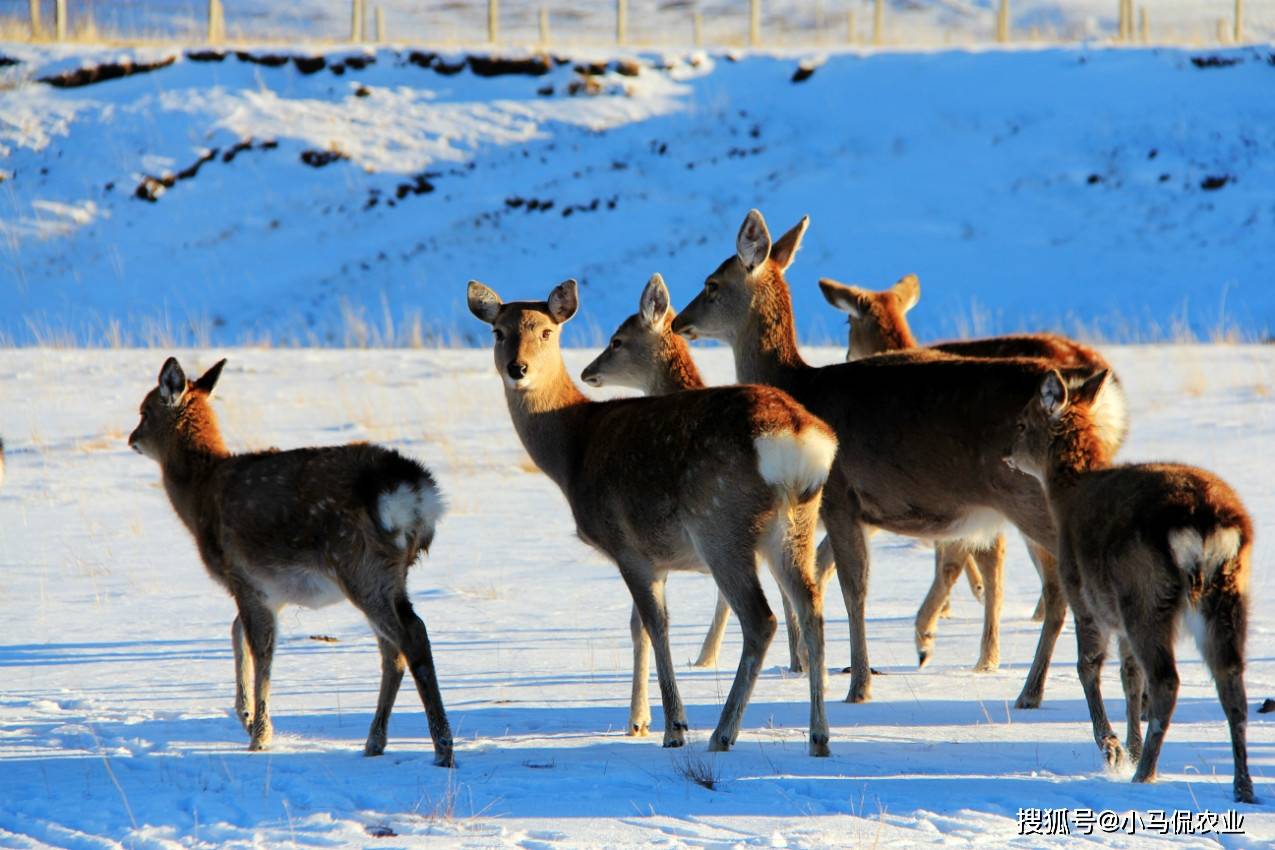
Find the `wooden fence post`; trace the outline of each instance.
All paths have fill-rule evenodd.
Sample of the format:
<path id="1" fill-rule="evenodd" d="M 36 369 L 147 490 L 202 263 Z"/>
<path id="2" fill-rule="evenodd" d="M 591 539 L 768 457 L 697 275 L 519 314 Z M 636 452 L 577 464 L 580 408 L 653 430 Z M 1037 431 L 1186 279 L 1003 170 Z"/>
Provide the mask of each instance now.
<path id="1" fill-rule="evenodd" d="M 622 45 L 626 43 L 628 38 L 627 33 L 627 0 L 616 0 L 616 43 Z"/>
<path id="2" fill-rule="evenodd" d="M 761 20 L 760 0 L 749 0 L 749 22 L 748 45 L 751 47 L 759 47 L 761 40 Z"/>
<path id="3" fill-rule="evenodd" d="M 56 0 L 55 7 L 55 29 L 57 41 L 61 42 L 66 40 L 68 26 L 67 15 L 66 0 Z"/>
<path id="4" fill-rule="evenodd" d="M 31 36 L 32 40 L 38 39 L 42 33 L 40 14 L 40 0 L 29 0 L 29 11 Z"/>
<path id="5" fill-rule="evenodd" d="M 210 44 L 217 43 L 223 40 L 225 35 L 224 24 L 224 11 L 221 0 L 209 0 L 208 5 L 207 36 Z"/>
<path id="6" fill-rule="evenodd" d="M 547 8 L 542 6 L 539 11 L 539 31 L 540 45 L 543 49 L 548 47 L 550 40 L 549 17 Z"/>
<path id="7" fill-rule="evenodd" d="M 1146 5 L 1139 7 L 1139 27 L 1140 39 L 1142 43 L 1149 43 L 1149 30 L 1148 11 Z"/>
<path id="8" fill-rule="evenodd" d="M 884 16 L 884 0 L 875 0 L 873 24 L 873 44 L 878 46 L 882 44 L 883 40 Z"/>
<path id="9" fill-rule="evenodd" d="M 855 12 L 853 8 L 847 9 L 847 43 L 852 45 L 857 43 L 857 33 Z"/>
<path id="10" fill-rule="evenodd" d="M 375 30 L 376 41 L 383 44 L 386 40 L 385 35 L 385 25 L 382 5 L 377 5 L 374 10 Z"/>
<path id="11" fill-rule="evenodd" d="M 488 30 L 488 42 L 494 46 L 499 40 L 499 0 L 488 0 L 487 28 Z"/>
<path id="12" fill-rule="evenodd" d="M 363 40 L 363 27 L 362 0 L 351 0 L 351 25 L 350 38 L 351 42 L 359 42 Z"/>
<path id="13" fill-rule="evenodd" d="M 703 28 L 702 13 L 697 10 L 692 13 L 692 28 L 693 42 L 695 47 L 702 47 L 703 41 Z"/>
<path id="14" fill-rule="evenodd" d="M 1216 24 L 1216 33 L 1217 41 L 1221 44 L 1225 44 L 1227 40 L 1228 28 L 1226 19 L 1219 17 Z"/>
<path id="15" fill-rule="evenodd" d="M 1243 28 L 1243 0 L 1234 0 L 1234 14 L 1233 41 L 1237 44 L 1241 43 L 1244 37 Z"/>
<path id="16" fill-rule="evenodd" d="M 1005 43 L 1009 41 L 1009 0 L 1000 0 L 997 13 L 996 30 L 996 37 L 998 42 Z"/>

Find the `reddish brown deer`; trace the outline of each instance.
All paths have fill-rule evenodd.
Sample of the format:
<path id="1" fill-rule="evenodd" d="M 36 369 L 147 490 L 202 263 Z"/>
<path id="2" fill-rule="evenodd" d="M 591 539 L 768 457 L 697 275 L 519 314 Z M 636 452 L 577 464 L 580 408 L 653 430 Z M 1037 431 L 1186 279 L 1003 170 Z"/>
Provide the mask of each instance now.
<path id="1" fill-rule="evenodd" d="M 1079 676 L 1087 699 L 1096 743 L 1111 765 L 1122 760 L 1121 747 L 1106 716 L 1100 690 L 1101 670 L 1113 632 L 1119 639 L 1127 714 L 1127 751 L 1137 764 L 1133 782 L 1153 782 L 1161 746 L 1174 710 L 1179 683 L 1174 652 L 1175 634 L 1183 622 L 1189 625 L 1212 676 L 1229 724 L 1234 763 L 1233 791 L 1236 801 L 1256 803 L 1247 764 L 1246 727 L 1247 703 L 1243 678 L 1253 529 L 1250 518 L 1236 493 L 1218 477 L 1198 468 L 1174 464 L 1110 465 L 1111 453 L 1102 430 L 1109 393 L 1108 373 L 1103 370 L 1072 392 L 1057 371 L 1044 376 L 1038 396 L 1022 410 L 1007 464 L 1042 481 L 1059 533 L 1059 569 L 1076 625 Z M 1148 706 L 1148 737 L 1142 741 L 1140 711 L 1145 699 Z"/>
<path id="2" fill-rule="evenodd" d="M 672 332 L 670 326 L 673 318 L 668 291 L 661 275 L 657 273 L 650 278 L 639 300 L 639 311 L 623 321 L 612 337 L 607 346 L 582 372 L 581 379 L 590 386 L 599 387 L 609 385 L 636 389 L 648 395 L 661 395 L 706 387 L 692 358 L 686 340 Z M 725 597 L 719 591 L 714 617 L 693 667 L 711 667 L 715 664 L 729 619 L 730 609 Z M 791 672 L 801 672 L 803 668 L 800 631 L 795 614 L 785 596 L 783 600 Z M 821 544 L 816 555 L 816 576 L 821 587 L 825 587 L 832 568 L 830 547 Z"/>
<path id="3" fill-rule="evenodd" d="M 919 278 L 910 273 L 886 290 L 874 291 L 824 278 L 818 282 L 827 302 L 848 314 L 849 335 L 847 361 L 889 351 L 906 350 L 918 347 L 906 316 L 921 298 Z M 917 615 L 915 637 L 922 666 L 931 651 L 940 613 L 962 568 L 971 576 L 976 564 L 980 573 L 995 572 L 993 584 L 999 594 L 1003 587 L 1004 535 L 998 535 L 992 548 L 981 549 L 958 542 L 938 544 L 935 549 L 936 580 Z M 1074 369 L 1088 375 L 1111 367 L 1097 351 L 1060 335 L 1041 333 L 1009 335 L 932 344 L 930 348 L 954 355 L 977 357 L 1035 357 L 1049 360 L 1061 368 Z M 985 618 L 983 638 L 977 670 L 995 669 L 999 659 L 998 630 L 1001 599 L 985 599 Z M 1124 398 L 1117 380 L 1109 387 L 1111 410 L 1103 434 L 1113 453 L 1118 450 L 1127 433 Z M 1037 545 L 1024 538 L 1031 560 L 1040 574 L 1043 554 Z M 1044 601 L 1042 596 L 1033 615 L 1034 620 L 1044 619 Z"/>
<path id="4" fill-rule="evenodd" d="M 589 401 L 570 379 L 562 359 L 558 334 L 578 308 L 576 282 L 570 279 L 552 290 L 546 301 L 503 302 L 492 290 L 473 280 L 468 285 L 468 305 L 475 316 L 492 326 L 494 358 L 513 424 L 532 460 L 564 492 L 581 538 L 614 561 L 631 593 L 638 618 L 631 622 L 635 674 L 628 732 L 644 735 L 651 721 L 646 696 L 649 656 L 653 643 L 665 717 L 664 747 L 683 746 L 688 723 L 675 681 L 664 595 L 666 573 L 706 565 L 740 621 L 744 638 L 739 666 L 709 749 L 724 752 L 736 742 L 743 713 L 777 624 L 760 586 L 756 558 L 759 551 L 769 560 L 799 618 L 810 665 L 810 754 L 828 755 L 828 733 L 823 701 L 824 678 L 821 588 L 814 579 L 814 535 L 823 485 L 837 448 L 831 430 L 785 394 L 765 387 L 728 387 L 602 402 Z"/>
<path id="5" fill-rule="evenodd" d="M 934 541 L 992 539 L 1006 518 L 1041 546 L 1053 546 L 1057 538 L 1040 483 L 999 463 L 1000 454 L 1011 438 L 1014 418 L 1051 365 L 1032 359 L 973 359 L 926 351 L 899 352 L 821 368 L 809 367 L 798 351 L 790 294 L 784 276 L 797 251 L 809 220 L 805 219 L 773 244 L 761 214 L 753 209 L 739 230 L 735 253 L 707 277 L 703 291 L 673 321 L 674 332 L 724 340 L 732 346 L 738 380 L 781 387 L 836 430 L 840 447 L 825 492 L 822 516 L 830 538 L 850 622 L 852 671 L 848 701 L 861 702 L 871 697 L 865 622 L 868 564 L 866 536 L 870 526 Z M 1045 570 L 1046 616 L 1034 661 L 1016 705 L 1025 709 L 1039 705 L 1051 655 L 1067 609 L 1052 560 Z"/>
<path id="6" fill-rule="evenodd" d="M 423 466 L 391 450 L 367 444 L 234 454 L 226 449 L 209 399 L 226 361 L 222 360 L 191 383 L 175 358 L 169 357 L 140 407 L 141 421 L 128 439 L 130 447 L 160 463 L 164 488 L 177 515 L 193 536 L 208 573 L 230 593 L 239 611 L 232 628 L 236 676 L 236 714 L 250 736 L 250 750 L 266 749 L 272 740 L 269 695 L 278 611 L 288 603 L 318 608 L 346 598 L 365 614 L 378 638 L 383 671 L 378 699 L 364 754 L 379 756 L 385 749 L 388 722 L 405 668 L 411 671 L 426 711 L 437 765 L 453 767 L 453 742 L 439 689 L 426 627 L 414 610 L 406 590 L 407 571 L 432 542 L 444 504 L 432 477 Z"/>

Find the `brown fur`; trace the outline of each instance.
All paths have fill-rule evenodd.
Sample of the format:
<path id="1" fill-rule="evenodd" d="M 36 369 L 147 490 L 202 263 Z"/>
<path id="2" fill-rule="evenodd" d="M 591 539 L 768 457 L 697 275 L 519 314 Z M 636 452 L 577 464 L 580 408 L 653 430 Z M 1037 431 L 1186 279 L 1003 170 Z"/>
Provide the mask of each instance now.
<path id="1" fill-rule="evenodd" d="M 1107 378 L 1105 371 L 1070 393 L 1057 372 L 1043 379 L 1039 399 L 1029 402 L 1018 419 L 1018 431 L 1007 462 L 1042 478 L 1059 531 L 1060 573 L 1076 622 L 1079 673 L 1089 706 L 1095 739 L 1110 763 L 1118 762 L 1123 755 L 1106 715 L 1100 692 L 1100 671 L 1113 633 L 1119 636 L 1128 725 L 1126 748 L 1138 763 L 1134 782 L 1153 781 L 1159 752 L 1174 709 L 1179 684 L 1174 653 L 1175 632 L 1185 616 L 1194 615 L 1203 623 L 1197 641 L 1215 682 L 1230 728 L 1234 762 L 1233 789 L 1236 801 L 1256 802 L 1247 766 L 1246 729 L 1247 706 L 1243 675 L 1253 525 L 1240 499 L 1225 482 L 1205 470 L 1177 464 L 1108 465 L 1112 454 L 1098 432 L 1091 412 Z M 1198 557 L 1173 542 L 1184 530 L 1200 543 L 1216 536 L 1234 541 L 1234 551 L 1202 548 Z M 1146 702 L 1150 721 L 1147 739 L 1143 743 L 1139 713 Z"/>
<path id="2" fill-rule="evenodd" d="M 894 353 L 822 368 L 807 366 L 797 348 L 791 300 L 784 273 L 799 247 L 806 219 L 772 244 L 762 216 L 750 211 L 737 239 L 736 253 L 707 277 L 704 290 L 680 313 L 672 328 L 677 332 L 726 340 L 733 346 L 738 380 L 780 386 L 835 429 L 841 447 L 826 489 L 822 515 L 830 537 L 850 619 L 852 672 L 848 702 L 868 700 L 871 680 L 865 626 L 868 561 L 865 539 L 870 526 L 918 537 L 940 540 L 966 538 L 970 522 L 981 528 L 1004 516 L 1041 547 L 1053 547 L 1057 537 L 1038 482 L 1003 468 L 998 456 L 1011 437 L 1013 419 L 1049 367 L 1048 362 L 1030 359 L 973 359 L 922 350 Z M 1044 576 L 1047 611 L 1035 659 L 1017 706 L 1039 706 L 1050 657 L 1065 614 L 1065 604 L 1052 563 Z"/>
<path id="3" fill-rule="evenodd" d="M 847 360 L 918 347 L 905 314 L 920 300 L 921 290 L 917 275 L 908 275 L 886 290 L 874 291 L 824 278 L 818 283 L 827 302 L 850 315 Z M 990 584 L 1001 594 L 1004 572 L 1004 536 L 999 534 L 992 551 L 1001 553 L 999 557 L 989 557 L 986 550 L 960 542 L 936 544 L 935 553 L 936 578 L 929 595 L 918 612 L 915 625 L 916 644 L 922 665 L 931 651 L 939 617 L 947 604 L 955 566 L 963 563 L 971 582 Z M 1060 368 L 1080 369 L 1086 376 L 1111 367 L 1096 350 L 1057 334 L 1018 334 L 934 344 L 928 347 L 949 354 L 972 357 L 1031 357 L 1049 360 Z M 976 670 L 995 670 L 999 659 L 999 613 L 1002 601 L 984 592 L 982 596 L 985 606 L 984 637 Z M 1029 540 L 1025 541 L 1031 560 L 1043 581 L 1043 561 L 1051 556 Z M 1036 620 L 1044 619 L 1043 595 L 1032 618 Z M 1118 448 L 1125 435 L 1120 432 L 1112 448 Z"/>
<path id="4" fill-rule="evenodd" d="M 758 550 L 766 556 L 800 617 L 811 670 L 810 754 L 827 755 L 827 722 L 823 705 L 822 593 L 813 576 L 813 539 L 823 481 L 836 443 L 829 429 L 786 395 L 767 387 L 734 387 L 697 390 L 663 396 L 592 402 L 583 396 L 568 377 L 559 346 L 560 326 L 574 314 L 578 303 L 574 280 L 554 288 L 547 301 L 503 303 L 490 289 L 474 281 L 469 286 L 470 311 L 493 327 L 493 352 L 514 426 L 536 465 L 558 484 L 570 506 L 579 536 L 615 562 L 633 597 L 634 682 L 629 734 L 645 735 L 650 717 L 646 694 L 650 648 L 654 646 L 665 717 L 664 745 L 674 747 L 685 744 L 686 716 L 676 686 L 663 593 L 667 572 L 706 564 L 744 631 L 744 653 L 709 749 L 726 750 L 733 745 L 764 654 L 776 627 L 755 572 Z M 764 477 L 760 438 L 782 434 L 796 445 L 825 447 L 823 466 L 799 484 L 795 478 L 782 487 Z"/>
<path id="5" fill-rule="evenodd" d="M 368 444 L 235 454 L 224 445 L 209 398 L 225 360 L 196 381 L 188 382 L 176 360 L 170 357 L 160 374 L 159 384 L 147 394 L 140 408 L 142 420 L 129 438 L 130 446 L 160 463 L 164 486 L 173 507 L 194 538 L 207 571 L 234 598 L 239 611 L 232 628 L 236 665 L 236 712 L 251 737 L 251 749 L 267 748 L 273 735 L 267 701 L 278 611 L 287 602 L 320 606 L 345 596 L 366 615 L 378 636 L 382 657 L 382 687 L 365 752 L 377 756 L 384 750 L 389 715 L 405 668 L 410 668 L 426 709 L 438 765 L 452 765 L 452 741 L 436 678 L 428 636 L 406 593 L 406 572 L 433 540 L 434 518 L 441 509 L 433 479 L 422 466 L 390 450 Z M 430 499 L 431 510 L 388 528 L 382 501 L 401 491 L 412 505 Z"/>

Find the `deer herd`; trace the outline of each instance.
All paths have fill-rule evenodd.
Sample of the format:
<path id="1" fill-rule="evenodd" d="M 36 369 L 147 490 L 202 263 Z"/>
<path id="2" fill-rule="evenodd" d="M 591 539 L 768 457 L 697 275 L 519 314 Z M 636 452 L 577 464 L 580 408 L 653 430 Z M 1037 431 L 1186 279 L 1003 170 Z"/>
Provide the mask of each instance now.
<path id="1" fill-rule="evenodd" d="M 1255 802 L 1246 756 L 1246 698 L 1243 678 L 1252 524 L 1234 490 L 1204 470 L 1176 464 L 1111 464 L 1126 434 L 1126 405 L 1120 383 L 1100 353 L 1060 336 L 1034 333 L 919 347 L 905 319 L 921 294 L 912 275 L 880 293 L 820 279 L 827 302 L 850 315 L 848 362 L 813 368 L 800 355 L 786 274 L 802 244 L 808 218 L 773 241 L 762 215 L 753 209 L 738 232 L 734 253 L 709 274 L 695 299 L 675 314 L 662 278 L 653 275 L 630 316 L 581 376 L 585 384 L 640 389 L 642 396 L 595 402 L 579 391 L 562 358 L 560 332 L 580 307 L 576 281 L 561 282 L 543 301 L 506 301 L 476 280 L 468 283 L 468 309 L 491 327 L 493 356 L 515 431 L 530 457 L 564 495 L 580 538 L 614 562 L 632 597 L 633 678 L 627 732 L 644 736 L 652 723 L 647 689 L 652 648 L 662 704 L 664 747 L 684 746 L 688 728 L 670 647 L 665 587 L 669 571 L 707 571 L 719 589 L 716 614 L 696 665 L 713 665 L 732 611 L 743 632 L 742 653 L 709 749 L 730 750 L 777 625 L 757 573 L 760 553 L 782 592 L 792 669 L 806 671 L 810 690 L 809 754 L 828 756 L 823 590 L 835 572 L 848 613 L 851 664 L 848 703 L 870 700 L 873 678 L 866 635 L 870 537 L 879 529 L 935 543 L 934 580 L 915 621 L 919 663 L 932 655 L 936 624 L 958 579 L 965 574 L 986 609 L 977 671 L 998 667 L 1006 522 L 1022 535 L 1041 580 L 1040 639 L 1016 707 L 1039 707 L 1052 654 L 1070 605 L 1078 642 L 1078 669 L 1098 746 L 1107 763 L 1136 762 L 1134 782 L 1151 781 L 1176 702 L 1175 634 L 1184 624 L 1191 630 L 1213 678 L 1231 731 L 1236 801 Z M 171 357 L 145 398 L 129 445 L 159 463 L 171 505 L 193 536 L 207 571 L 234 599 L 235 708 L 255 750 L 270 745 L 269 689 L 278 611 L 289 602 L 315 608 L 346 598 L 368 618 L 381 650 L 381 687 L 364 752 L 383 753 L 390 713 L 405 671 L 410 671 L 424 706 L 438 765 L 453 766 L 453 745 L 425 626 L 407 597 L 406 572 L 430 546 L 445 507 L 429 470 L 392 450 L 368 444 L 235 454 L 226 450 L 210 403 L 224 360 L 193 381 Z M 1123 748 L 1107 719 L 1098 684 L 1111 635 L 1117 637 L 1128 724 Z M 705 387 L 686 342 L 704 337 L 730 345 L 739 385 Z"/>

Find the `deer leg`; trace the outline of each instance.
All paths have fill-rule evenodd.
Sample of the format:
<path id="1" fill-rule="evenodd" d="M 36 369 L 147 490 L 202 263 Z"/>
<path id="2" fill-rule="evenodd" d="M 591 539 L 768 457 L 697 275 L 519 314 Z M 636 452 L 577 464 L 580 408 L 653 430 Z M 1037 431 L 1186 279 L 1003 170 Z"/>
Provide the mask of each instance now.
<path id="1" fill-rule="evenodd" d="M 1042 592 L 1031 617 L 1032 622 L 1043 622 L 1046 614 L 1046 602 L 1043 588 L 1045 576 L 1042 566 L 1042 558 L 1047 558 L 1049 553 L 1025 535 L 1021 535 L 1028 551 L 1029 556 L 1042 582 Z"/>
<path id="2" fill-rule="evenodd" d="M 630 736 L 644 737 L 648 734 L 651 717 L 648 690 L 651 643 L 635 602 L 631 608 L 630 626 L 633 654 L 633 672 L 629 720 L 626 734 Z"/>
<path id="3" fill-rule="evenodd" d="M 716 606 L 712 622 L 703 642 L 698 658 L 690 666 L 697 668 L 715 667 L 730 616 L 730 608 L 724 596 L 718 591 Z"/>
<path id="4" fill-rule="evenodd" d="M 833 546 L 837 573 L 848 612 L 851 646 L 851 684 L 845 701 L 855 703 L 864 702 L 870 699 L 872 674 L 869 662 L 866 635 L 866 596 L 868 583 L 869 565 L 865 531 L 858 514 L 857 507 L 835 468 L 824 491 L 822 516 Z"/>
<path id="5" fill-rule="evenodd" d="M 407 663 L 397 644 L 378 635 L 378 647 L 380 651 L 382 675 L 376 710 L 370 727 L 364 752 L 366 756 L 380 756 L 386 747 L 388 723 Z"/>
<path id="6" fill-rule="evenodd" d="M 967 560 L 965 566 L 965 576 L 971 593 L 978 602 L 984 602 L 985 585 L 983 573 L 980 566 L 981 562 L 977 557 Z M 998 535 L 999 545 L 1003 546 L 1003 535 Z"/>
<path id="7" fill-rule="evenodd" d="M 745 708 L 749 700 L 766 653 L 777 627 L 776 620 L 766 600 L 757 574 L 755 551 L 745 543 L 741 545 L 740 536 L 719 534 L 714 538 L 697 540 L 697 545 L 738 619 L 743 635 L 743 644 L 739 664 L 718 723 L 709 742 L 709 751 L 728 751 L 737 739 Z"/>
<path id="8" fill-rule="evenodd" d="M 1220 701 L 1227 716 L 1233 752 L 1234 768 L 1233 791 L 1235 801 L 1253 804 L 1257 802 L 1248 768 L 1246 734 L 1248 705 L 1243 677 L 1244 659 L 1244 644 L 1247 621 L 1247 604 L 1243 596 L 1238 594 L 1217 595 L 1210 601 L 1202 652 L 1213 676 Z M 1247 564 L 1240 568 L 1247 571 Z"/>
<path id="9" fill-rule="evenodd" d="M 416 613 L 402 586 L 392 589 L 383 597 L 378 588 L 364 592 L 346 585 L 347 597 L 365 614 L 380 641 L 382 665 L 382 679 L 377 710 L 370 729 L 365 755 L 377 755 L 375 747 L 378 730 L 382 749 L 389 716 L 403 673 L 400 663 L 411 673 L 424 708 L 435 754 L 434 765 L 444 767 L 454 767 L 454 744 L 439 687 L 427 630 L 424 623 Z"/>
<path id="10" fill-rule="evenodd" d="M 935 575 L 931 587 L 916 616 L 914 637 L 918 656 L 918 667 L 924 667 L 933 648 L 937 625 L 942 609 L 948 602 L 952 588 L 964 569 L 969 556 L 967 548 L 958 542 L 936 543 L 934 548 L 935 558 Z"/>
<path id="11" fill-rule="evenodd" d="M 1106 657 L 1109 632 L 1087 613 L 1077 610 L 1074 617 L 1077 638 L 1078 654 L 1077 668 L 1088 706 L 1094 737 L 1098 747 L 1103 753 L 1108 766 L 1115 766 L 1122 760 L 1123 754 L 1118 740 L 1109 722 L 1101 696 L 1100 680 L 1102 667 Z"/>
<path id="12" fill-rule="evenodd" d="M 1141 715 L 1145 683 L 1142 671 L 1126 638 L 1122 636 L 1119 640 L 1119 647 L 1121 655 L 1121 679 L 1126 701 L 1126 721 L 1127 731 L 1125 747 L 1130 759 L 1135 762 L 1140 759 L 1142 744 Z"/>
<path id="13" fill-rule="evenodd" d="M 1179 681 L 1170 635 L 1158 627 L 1145 631 L 1131 628 L 1128 638 L 1134 653 L 1146 676 L 1146 687 L 1150 697 L 1150 716 L 1141 755 L 1132 782 L 1145 783 L 1155 781 L 1158 758 L 1176 703 Z"/>
<path id="14" fill-rule="evenodd" d="M 975 672 L 991 672 L 999 668 L 999 627 L 1003 598 L 1004 565 L 1006 544 L 1004 535 L 999 533 L 990 548 L 975 551 L 972 560 L 977 561 L 984 584 L 984 592 L 982 598 L 984 605 L 984 619 L 979 658 L 975 668 Z"/>
<path id="15" fill-rule="evenodd" d="M 271 668 L 276 636 L 276 614 L 254 595 L 255 591 L 247 590 L 237 597 L 239 616 L 246 641 L 252 657 L 253 675 L 253 708 L 250 732 L 250 750 L 259 751 L 269 747 L 273 734 L 273 729 L 268 710 Z"/>
<path id="16" fill-rule="evenodd" d="M 785 627 L 789 653 L 789 670 L 793 673 L 803 673 L 807 668 L 807 663 L 805 646 L 801 632 L 801 617 L 796 613 L 792 602 L 781 585 L 781 600 L 785 618 Z"/>
<path id="17" fill-rule="evenodd" d="M 811 544 L 817 521 L 816 505 L 809 502 L 791 507 L 791 517 L 788 522 L 778 521 L 771 533 L 766 555 L 800 622 L 807 655 L 811 713 L 809 737 L 810 756 L 829 756 L 829 732 L 825 706 L 826 668 L 824 658 L 823 615 L 823 588 L 815 572 L 814 555 Z"/>
<path id="18" fill-rule="evenodd" d="M 232 643 L 234 659 L 236 687 L 235 696 L 235 713 L 245 731 L 250 734 L 252 729 L 254 694 L 253 687 L 254 667 L 250 650 L 246 642 L 243 623 L 241 616 L 236 616 L 232 625 Z"/>
<path id="19" fill-rule="evenodd" d="M 663 747 L 684 747 L 688 725 L 683 704 L 677 688 L 668 634 L 668 618 L 664 595 L 665 575 L 659 572 L 646 560 L 637 556 L 627 556 L 619 560 L 621 573 L 632 594 L 634 604 L 654 650 L 665 721 Z"/>
<path id="20" fill-rule="evenodd" d="M 1022 690 L 1015 704 L 1016 709 L 1038 708 L 1043 698 L 1043 690 L 1054 648 L 1063 626 L 1067 610 L 1067 602 L 1063 592 L 1057 560 L 1044 549 L 1037 547 L 1038 567 L 1042 577 L 1043 595 L 1046 605 L 1046 614 L 1032 665 Z"/>

